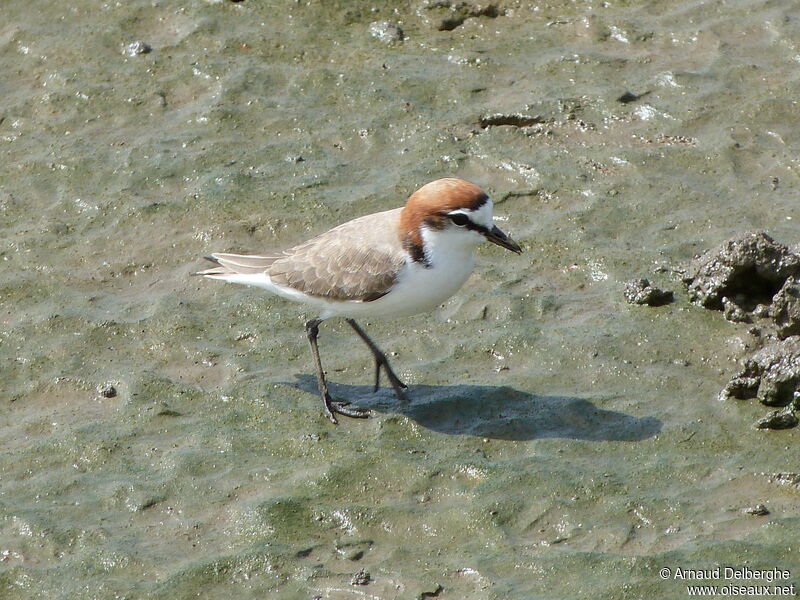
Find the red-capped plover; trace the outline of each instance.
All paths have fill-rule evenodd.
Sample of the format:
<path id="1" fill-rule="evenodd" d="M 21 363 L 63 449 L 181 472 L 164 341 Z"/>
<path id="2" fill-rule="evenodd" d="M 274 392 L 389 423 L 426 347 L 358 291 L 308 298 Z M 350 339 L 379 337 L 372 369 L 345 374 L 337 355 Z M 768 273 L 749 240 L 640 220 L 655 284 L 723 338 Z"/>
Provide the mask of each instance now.
<path id="1" fill-rule="evenodd" d="M 215 253 L 207 258 L 218 265 L 199 274 L 215 279 L 263 288 L 287 299 L 304 303 L 320 312 L 305 324 L 326 416 L 335 424 L 335 413 L 358 418 L 369 417 L 369 410 L 349 406 L 349 402 L 333 400 L 329 393 L 317 346 L 318 324 L 331 317 L 343 317 L 370 349 L 375 361 L 375 391 L 379 388 L 381 367 L 385 372 L 399 400 L 405 401 L 405 385 L 394 373 L 385 355 L 356 322 L 354 318 L 407 316 L 432 310 L 453 295 L 469 277 L 474 265 L 474 250 L 484 239 L 517 253 L 523 250 L 493 223 L 493 202 L 481 188 L 462 179 L 444 178 L 426 184 L 411 195 L 404 207 L 368 215 L 349 221 L 294 247 L 274 255 L 246 255 Z"/>

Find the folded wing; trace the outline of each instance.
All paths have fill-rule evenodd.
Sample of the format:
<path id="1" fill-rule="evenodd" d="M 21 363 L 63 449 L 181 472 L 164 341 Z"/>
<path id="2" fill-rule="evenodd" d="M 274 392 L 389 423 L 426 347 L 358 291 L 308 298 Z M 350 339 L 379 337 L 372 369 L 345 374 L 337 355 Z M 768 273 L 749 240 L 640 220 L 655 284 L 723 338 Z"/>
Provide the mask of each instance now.
<path id="1" fill-rule="evenodd" d="M 273 285 L 293 289 L 311 296 L 343 301 L 373 301 L 385 295 L 393 286 L 406 262 L 406 256 L 402 248 L 397 231 L 399 209 L 363 217 L 350 221 L 276 256 L 260 256 L 216 253 L 209 257 L 219 266 L 200 273 L 224 279 L 225 275 L 266 273 Z"/>

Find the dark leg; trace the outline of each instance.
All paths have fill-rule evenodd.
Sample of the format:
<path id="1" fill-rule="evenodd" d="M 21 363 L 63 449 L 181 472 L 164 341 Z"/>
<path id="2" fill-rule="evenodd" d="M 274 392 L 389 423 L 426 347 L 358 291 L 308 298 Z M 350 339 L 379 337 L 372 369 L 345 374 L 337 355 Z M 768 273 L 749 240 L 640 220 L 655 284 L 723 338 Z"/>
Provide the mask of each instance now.
<path id="1" fill-rule="evenodd" d="M 323 402 L 325 414 L 333 424 L 339 423 L 333 413 L 337 413 L 354 418 L 366 418 L 370 415 L 369 410 L 356 408 L 347 408 L 348 402 L 333 401 L 329 394 L 326 381 L 319 354 L 317 342 L 318 330 L 321 319 L 312 319 L 306 323 L 306 329 L 314 360 L 319 389 Z"/>
<path id="2" fill-rule="evenodd" d="M 363 329 L 352 319 L 347 318 L 347 321 L 372 352 L 375 362 L 375 382 L 374 391 L 379 390 L 380 380 L 380 370 L 382 366 L 399 400 L 406 402 L 407 400 L 404 390 L 408 388 L 396 375 L 393 371 L 385 355 L 369 337 Z"/>

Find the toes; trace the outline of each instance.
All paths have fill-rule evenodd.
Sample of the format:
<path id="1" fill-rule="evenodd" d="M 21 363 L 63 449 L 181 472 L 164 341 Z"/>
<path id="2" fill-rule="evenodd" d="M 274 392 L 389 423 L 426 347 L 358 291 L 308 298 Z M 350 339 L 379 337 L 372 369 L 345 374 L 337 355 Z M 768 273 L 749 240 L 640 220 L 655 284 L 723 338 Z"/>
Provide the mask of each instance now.
<path id="1" fill-rule="evenodd" d="M 328 405 L 324 405 L 324 412 L 325 416 L 335 425 L 338 425 L 338 421 L 334 415 L 332 410 L 331 409 Z"/>
<path id="2" fill-rule="evenodd" d="M 332 402 L 331 407 L 332 411 L 352 418 L 368 418 L 371 414 L 368 409 L 354 408 L 346 407 L 350 402 Z"/>

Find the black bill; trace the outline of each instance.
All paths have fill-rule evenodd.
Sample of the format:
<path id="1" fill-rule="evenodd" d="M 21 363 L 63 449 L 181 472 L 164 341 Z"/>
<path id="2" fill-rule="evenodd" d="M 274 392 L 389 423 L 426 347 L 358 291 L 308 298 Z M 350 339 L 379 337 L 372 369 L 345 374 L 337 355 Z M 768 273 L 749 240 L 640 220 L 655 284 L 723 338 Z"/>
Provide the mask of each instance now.
<path id="1" fill-rule="evenodd" d="M 522 253 L 522 249 L 513 239 L 508 236 L 501 230 L 496 225 L 492 229 L 484 234 L 487 240 L 493 243 L 519 254 Z"/>

